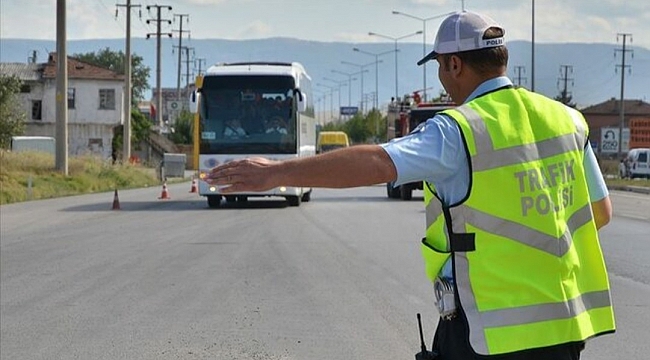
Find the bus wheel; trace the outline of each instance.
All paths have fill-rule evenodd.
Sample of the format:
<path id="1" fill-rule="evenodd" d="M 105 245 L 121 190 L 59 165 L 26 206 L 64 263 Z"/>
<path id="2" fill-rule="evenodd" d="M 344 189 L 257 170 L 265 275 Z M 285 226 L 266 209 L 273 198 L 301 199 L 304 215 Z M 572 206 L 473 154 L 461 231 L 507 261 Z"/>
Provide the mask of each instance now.
<path id="1" fill-rule="evenodd" d="M 236 196 L 225 196 L 225 199 L 227 203 L 234 203 L 236 200 Z"/>
<path id="2" fill-rule="evenodd" d="M 301 202 L 301 197 L 299 196 L 288 196 L 287 195 L 286 200 L 289 206 L 300 206 Z"/>
<path id="3" fill-rule="evenodd" d="M 207 198 L 208 206 L 211 208 L 218 208 L 220 205 L 221 200 L 221 196 L 219 195 L 208 195 Z"/>
<path id="4" fill-rule="evenodd" d="M 311 198 L 311 189 L 310 191 L 303 194 L 301 199 L 303 203 L 304 202 L 309 202 Z"/>

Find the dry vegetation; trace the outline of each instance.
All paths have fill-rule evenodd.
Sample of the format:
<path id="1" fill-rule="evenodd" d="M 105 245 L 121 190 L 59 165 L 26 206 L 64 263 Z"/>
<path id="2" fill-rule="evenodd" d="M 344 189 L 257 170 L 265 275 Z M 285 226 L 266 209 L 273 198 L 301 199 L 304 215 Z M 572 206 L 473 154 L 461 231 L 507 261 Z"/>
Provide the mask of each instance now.
<path id="1" fill-rule="evenodd" d="M 54 156 L 48 154 L 35 152 L 20 152 L 0 151 L 0 204 L 5 204 L 23 201 L 108 191 L 115 189 L 137 188 L 152 185 L 159 183 L 154 170 L 140 166 L 128 165 L 114 165 L 104 160 L 93 157 L 74 157 L 69 159 L 68 166 L 68 176 L 64 176 L 55 170 Z"/>

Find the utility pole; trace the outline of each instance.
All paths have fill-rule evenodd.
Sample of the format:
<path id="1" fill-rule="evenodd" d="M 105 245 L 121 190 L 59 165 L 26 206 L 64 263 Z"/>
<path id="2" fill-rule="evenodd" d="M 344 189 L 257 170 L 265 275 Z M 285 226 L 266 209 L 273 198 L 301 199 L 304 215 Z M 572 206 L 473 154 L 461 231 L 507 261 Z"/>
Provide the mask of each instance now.
<path id="1" fill-rule="evenodd" d="M 38 50 L 32 50 L 32 56 L 29 56 L 28 59 L 28 63 L 33 63 L 34 65 L 37 61 L 37 56 Z"/>
<path id="2" fill-rule="evenodd" d="M 631 69 L 631 65 L 626 65 L 626 55 L 629 51 L 633 57 L 633 51 L 629 49 L 626 49 L 626 45 L 628 37 L 630 38 L 630 43 L 632 40 L 632 34 L 628 33 L 617 33 L 617 40 L 622 37 L 623 44 L 622 45 L 622 49 L 615 49 L 615 54 L 621 51 L 622 55 L 622 61 L 621 65 L 616 65 L 616 69 L 621 69 L 621 77 L 620 100 L 620 118 L 619 131 L 618 152 L 619 158 L 623 158 L 623 151 L 622 144 L 623 140 L 624 118 L 625 113 L 624 112 L 624 90 L 625 72 L 626 68 Z"/>
<path id="3" fill-rule="evenodd" d="M 182 44 L 183 32 L 187 32 L 189 37 L 189 30 L 183 30 L 183 19 L 185 18 L 189 21 L 189 14 L 174 14 L 174 18 L 179 17 L 179 30 L 171 30 L 174 32 L 178 32 L 178 38 L 179 40 L 178 45 L 178 49 L 182 49 Z M 177 100 L 180 101 L 181 99 L 180 82 L 181 84 L 181 51 L 179 51 L 178 54 L 177 80 Z"/>
<path id="4" fill-rule="evenodd" d="M 515 72 L 517 72 L 516 82 L 516 86 L 520 87 L 522 83 L 522 79 L 524 83 L 525 82 L 527 81 L 526 77 L 522 77 L 522 71 L 525 75 L 525 66 L 515 66 Z"/>
<path id="5" fill-rule="evenodd" d="M 117 4 L 116 7 L 126 7 L 126 40 L 125 47 L 124 70 L 125 81 L 124 92 L 123 134 L 123 150 L 122 159 L 124 164 L 128 163 L 131 156 L 131 122 L 132 82 L 131 59 L 131 7 L 140 7 L 140 5 L 132 5 L 131 0 L 127 0 L 125 4 Z M 116 17 L 117 15 L 117 8 L 116 10 Z"/>
<path id="6" fill-rule="evenodd" d="M 532 24 L 531 33 L 531 91 L 535 91 L 535 0 L 531 0 L 532 9 L 531 14 L 531 20 Z"/>
<path id="7" fill-rule="evenodd" d="M 198 62 L 198 69 L 197 73 L 199 76 L 203 74 L 202 69 L 202 64 L 205 64 L 206 60 L 205 58 L 196 58 L 195 61 L 195 66 Z"/>
<path id="8" fill-rule="evenodd" d="M 194 64 L 194 59 L 190 60 L 190 49 L 192 52 L 193 57 L 195 55 L 194 51 L 194 47 L 185 47 L 186 60 L 184 61 L 186 66 L 185 81 L 186 79 L 185 94 L 184 93 L 185 98 L 189 98 L 188 89 L 189 91 L 190 77 L 192 76 L 190 72 L 190 63 Z"/>
<path id="9" fill-rule="evenodd" d="M 55 160 L 56 170 L 60 172 L 65 176 L 68 176 L 68 130 L 67 91 L 68 83 L 67 60 L 67 50 L 66 43 L 67 39 L 66 26 L 66 0 L 57 0 L 56 7 L 57 18 L 56 23 L 57 70 L 56 81 L 56 94 L 55 98 L 56 118 L 56 147 L 55 152 L 56 158 Z"/>
<path id="10" fill-rule="evenodd" d="M 169 11 L 173 10 L 171 6 L 161 5 L 149 5 L 146 7 L 149 12 L 151 8 L 157 8 L 157 15 L 156 19 L 150 19 L 145 22 L 148 24 L 153 21 L 157 23 L 157 29 L 156 33 L 147 33 L 147 39 L 149 39 L 151 35 L 155 35 L 157 39 L 157 53 L 156 86 L 157 91 L 156 102 L 156 124 L 162 129 L 163 125 L 162 116 L 162 98 L 161 75 L 161 36 L 166 35 L 171 38 L 173 33 L 161 33 L 161 23 L 164 21 L 171 25 L 171 20 L 161 19 L 161 12 L 162 8 L 166 8 Z"/>
<path id="11" fill-rule="evenodd" d="M 573 66 L 569 65 L 560 65 L 560 77 L 558 80 L 558 88 L 561 81 L 563 83 L 563 87 L 561 91 L 561 102 L 566 105 L 568 105 L 569 101 L 568 82 L 571 81 L 572 87 L 574 83 L 573 80 L 575 79 L 567 77 L 569 73 L 573 74 Z"/>
<path id="12" fill-rule="evenodd" d="M 185 64 L 185 71 L 179 78 L 179 88 L 180 90 L 180 83 L 182 78 L 186 78 L 186 86 L 185 90 L 181 91 L 179 90 L 179 94 L 178 99 L 185 99 L 190 95 L 186 93 L 189 86 L 190 77 L 190 73 L 189 68 L 190 63 L 194 63 L 194 60 L 189 60 L 189 51 L 195 49 L 192 47 L 183 46 L 179 48 L 173 45 L 173 48 L 178 50 L 179 56 L 185 52 L 186 60 L 179 59 L 179 71 L 182 67 L 182 64 Z"/>

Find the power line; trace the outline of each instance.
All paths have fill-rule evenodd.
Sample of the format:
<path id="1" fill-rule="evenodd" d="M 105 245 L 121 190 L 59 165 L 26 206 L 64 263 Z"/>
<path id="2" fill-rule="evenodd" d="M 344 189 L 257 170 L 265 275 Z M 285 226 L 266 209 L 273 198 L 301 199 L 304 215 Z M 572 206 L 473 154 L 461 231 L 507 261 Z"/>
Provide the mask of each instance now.
<path id="1" fill-rule="evenodd" d="M 110 9 L 104 2 L 105 1 L 101 0 L 99 2 L 103 8 L 104 9 L 100 11 L 103 12 L 106 10 L 106 14 L 111 14 L 112 11 Z M 123 31 L 125 30 L 122 26 L 117 20 L 117 13 L 116 16 L 113 20 L 116 26 L 117 26 Z M 94 2 L 93 1 L 94 7 L 98 9 L 97 4 L 98 3 Z"/>

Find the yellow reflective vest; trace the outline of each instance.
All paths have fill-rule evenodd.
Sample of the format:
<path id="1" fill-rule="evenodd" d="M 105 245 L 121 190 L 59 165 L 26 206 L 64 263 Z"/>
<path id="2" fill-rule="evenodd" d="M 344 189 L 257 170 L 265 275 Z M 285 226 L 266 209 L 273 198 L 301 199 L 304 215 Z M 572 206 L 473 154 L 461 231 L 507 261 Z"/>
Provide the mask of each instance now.
<path id="1" fill-rule="evenodd" d="M 535 93 L 509 87 L 487 94 L 457 108 L 443 112 L 458 123 L 463 137 L 470 169 L 470 184 L 468 194 L 458 203 L 444 206 L 430 183 L 425 189 L 427 231 L 422 246 L 427 275 L 434 281 L 447 259 L 452 261 L 457 305 L 466 317 L 469 328 L 469 342 L 476 354 L 493 355 L 578 341 L 615 330 L 608 278 L 590 204 L 583 166 L 584 147 L 587 141 L 588 129 L 586 122 L 579 112 Z"/>

